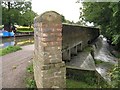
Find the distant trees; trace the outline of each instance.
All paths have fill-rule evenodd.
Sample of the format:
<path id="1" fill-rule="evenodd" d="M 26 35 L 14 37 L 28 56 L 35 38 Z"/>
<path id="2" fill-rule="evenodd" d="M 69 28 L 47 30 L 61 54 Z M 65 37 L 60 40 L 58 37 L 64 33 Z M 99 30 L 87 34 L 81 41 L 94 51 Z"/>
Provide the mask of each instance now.
<path id="1" fill-rule="evenodd" d="M 82 11 L 83 12 L 81 16 L 83 17 L 84 21 L 86 21 L 93 22 L 95 26 L 99 26 L 101 29 L 101 33 L 106 37 L 112 41 L 112 43 L 116 45 L 119 50 L 120 50 L 120 2 L 83 2 L 83 6 Z"/>
<path id="2" fill-rule="evenodd" d="M 3 25 L 9 28 L 7 28 L 9 32 L 10 30 L 11 23 L 12 25 L 16 24 L 21 25 L 31 26 L 31 25 L 33 22 L 34 17 L 37 15 L 34 11 L 31 10 L 32 6 L 31 8 L 31 2 L 30 1 L 28 2 L 22 1 L 24 2 L 18 2 L 14 1 L 10 2 L 4 1 L 2 3 L 2 24 L 5 24 Z"/>

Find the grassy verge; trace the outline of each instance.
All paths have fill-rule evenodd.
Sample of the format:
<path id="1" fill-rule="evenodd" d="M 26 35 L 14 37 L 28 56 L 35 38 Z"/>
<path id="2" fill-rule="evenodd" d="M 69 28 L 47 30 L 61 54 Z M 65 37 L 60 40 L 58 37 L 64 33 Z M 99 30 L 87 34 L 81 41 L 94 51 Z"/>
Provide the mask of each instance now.
<path id="1" fill-rule="evenodd" d="M 76 81 L 72 79 L 67 79 L 66 82 L 66 87 L 69 88 L 95 88 L 97 86 L 93 85 L 90 85 L 85 82 L 80 81 Z"/>
<path id="2" fill-rule="evenodd" d="M 0 56 L 2 56 L 12 52 L 15 52 L 22 49 L 20 46 L 8 46 L 8 47 L 1 49 L 0 50 Z"/>

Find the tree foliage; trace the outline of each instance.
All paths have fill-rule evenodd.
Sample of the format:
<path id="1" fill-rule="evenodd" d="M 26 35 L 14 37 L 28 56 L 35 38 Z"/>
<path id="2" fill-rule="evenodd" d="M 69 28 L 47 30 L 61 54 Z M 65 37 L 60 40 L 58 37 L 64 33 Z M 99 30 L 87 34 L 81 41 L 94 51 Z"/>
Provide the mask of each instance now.
<path id="1" fill-rule="evenodd" d="M 31 10 L 32 6 L 31 8 L 31 2 L 29 1 L 30 2 L 22 1 L 24 2 L 19 2 L 13 1 L 8 3 L 7 1 L 3 1 L 2 4 L 2 24 L 6 25 L 13 24 L 13 25 L 16 24 L 20 25 L 31 26 L 32 23 L 33 25 L 33 20 L 34 18 L 37 14 L 33 11 Z"/>
<path id="2" fill-rule="evenodd" d="M 96 26 L 99 26 L 101 30 L 101 34 L 102 34 L 106 37 L 111 40 L 113 44 L 115 44 L 119 49 L 120 45 L 120 2 L 83 2 L 83 7 L 82 12 L 83 10 L 82 18 L 83 16 L 85 21 L 94 22 L 95 27 Z"/>

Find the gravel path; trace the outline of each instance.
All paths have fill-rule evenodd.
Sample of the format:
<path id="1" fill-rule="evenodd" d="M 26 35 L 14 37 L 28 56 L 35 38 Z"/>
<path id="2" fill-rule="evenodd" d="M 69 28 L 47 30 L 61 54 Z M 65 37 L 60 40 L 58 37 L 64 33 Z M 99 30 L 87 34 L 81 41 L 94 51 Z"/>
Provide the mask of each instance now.
<path id="1" fill-rule="evenodd" d="M 1 57 L 2 59 L 1 58 L 2 62 L 2 88 L 25 88 L 26 86 L 25 82 L 26 74 L 27 74 L 26 71 L 26 67 L 30 64 L 31 64 L 33 56 L 34 45 L 27 45 L 29 46 L 24 46 L 23 45 L 22 50 L 12 53 L 6 55 Z"/>

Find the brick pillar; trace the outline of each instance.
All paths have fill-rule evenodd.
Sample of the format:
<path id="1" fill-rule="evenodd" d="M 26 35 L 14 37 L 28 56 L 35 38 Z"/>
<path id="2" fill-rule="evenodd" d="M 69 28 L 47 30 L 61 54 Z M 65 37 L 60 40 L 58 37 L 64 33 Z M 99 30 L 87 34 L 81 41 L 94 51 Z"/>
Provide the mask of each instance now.
<path id="1" fill-rule="evenodd" d="M 61 15 L 53 11 L 49 11 L 42 14 L 42 15 L 35 18 L 34 25 L 34 35 L 35 43 L 34 58 L 33 62 L 34 70 L 34 77 L 36 82 L 37 88 L 65 88 L 66 86 L 66 70 L 64 62 L 62 60 L 62 51 L 61 53 L 62 45 L 62 36 L 61 31 L 62 33 L 62 28 Z"/>

